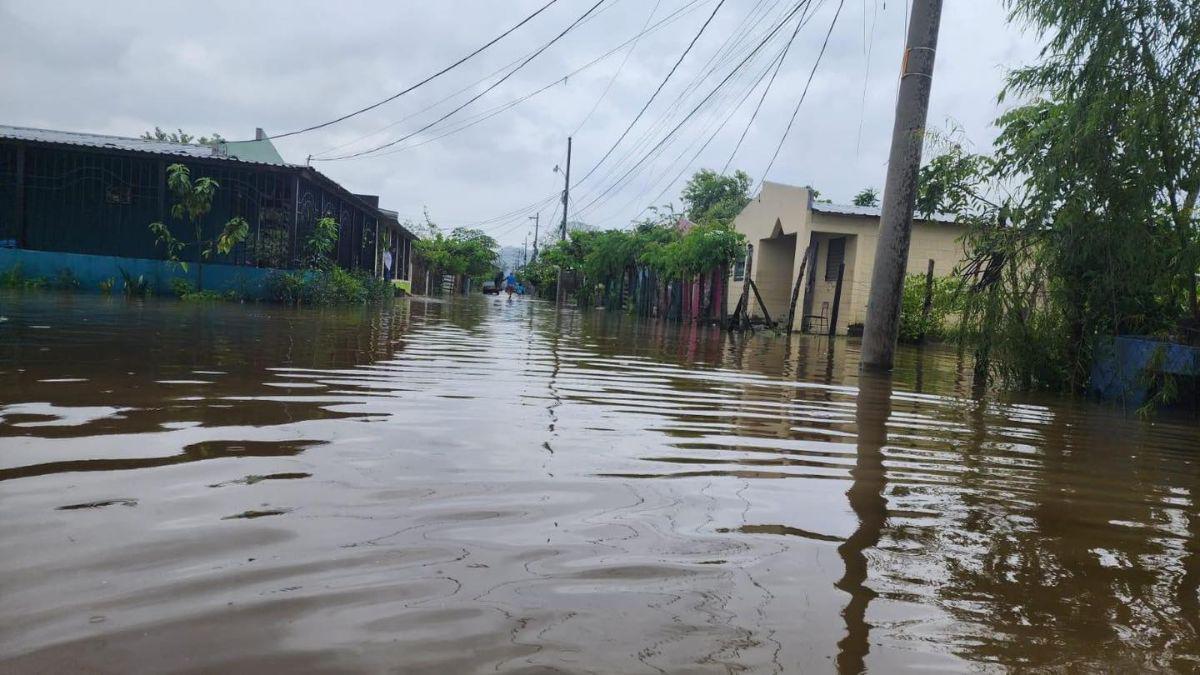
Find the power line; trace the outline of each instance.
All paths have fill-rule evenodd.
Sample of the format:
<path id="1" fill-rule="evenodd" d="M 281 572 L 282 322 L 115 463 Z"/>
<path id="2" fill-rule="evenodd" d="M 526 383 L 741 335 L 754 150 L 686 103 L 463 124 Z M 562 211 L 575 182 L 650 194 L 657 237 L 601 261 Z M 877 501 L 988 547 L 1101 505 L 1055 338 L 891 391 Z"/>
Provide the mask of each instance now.
<path id="1" fill-rule="evenodd" d="M 693 109 L 652 148 L 651 153 L 661 147 L 721 89 L 762 48 L 801 8 L 807 4 L 807 0 L 799 3 L 791 10 L 787 14 L 750 53 L 731 70 Z M 619 182 L 644 163 L 649 157 L 649 152 L 624 173 L 618 180 Z M 598 201 L 615 188 L 614 184 L 581 208 L 586 208 Z"/>
<path id="2" fill-rule="evenodd" d="M 635 38 L 634 43 L 624 57 L 613 75 L 609 80 L 605 88 L 597 99 L 588 113 L 569 136 L 575 136 L 591 117 L 595 112 L 608 93 L 619 76 L 630 57 L 637 48 L 637 42 L 646 30 L 661 4 L 661 0 L 656 0 L 655 4 L 647 18 L 642 30 Z"/>
<path id="3" fill-rule="evenodd" d="M 583 183 L 612 153 L 646 111 L 667 83 L 710 24 L 726 0 L 720 0 L 715 8 L 685 49 L 680 55 L 666 76 L 627 127 L 609 149 L 578 182 Z"/>
<path id="4" fill-rule="evenodd" d="M 873 12 L 870 27 L 870 39 L 864 33 L 865 47 L 865 64 L 863 88 L 860 109 L 860 122 L 858 128 L 856 142 L 856 158 L 860 152 L 863 127 L 865 116 L 865 106 L 867 98 L 872 53 L 875 34 L 875 30 L 878 14 L 878 0 L 873 3 Z M 866 15 L 865 0 L 863 16 L 865 31 Z"/>
<path id="5" fill-rule="evenodd" d="M 448 66 L 404 90 L 382 100 L 329 121 L 297 130 L 268 137 L 272 139 L 278 139 L 300 134 L 330 126 L 388 103 L 432 81 L 466 62 L 509 35 L 555 4 L 559 0 L 549 0 L 547 3 L 499 35 L 475 50 Z"/>
<path id="6" fill-rule="evenodd" d="M 448 101 L 509 69 L 518 64 L 524 57 L 524 55 L 517 58 L 435 102 L 430 104 L 399 119 L 343 143 L 325 148 L 311 154 L 314 158 L 337 151 L 388 130 L 406 121 L 431 110 Z M 584 23 L 590 22 L 619 3 L 614 3 L 589 17 Z M 639 35 L 617 47 L 598 61 L 616 52 L 641 35 Z M 700 0 L 692 0 L 673 14 L 677 14 Z M 655 30 L 660 27 L 661 23 L 651 28 L 647 32 Z"/>
<path id="7" fill-rule="evenodd" d="M 791 37 L 785 46 L 768 83 L 758 101 L 749 121 L 743 130 L 738 140 L 722 168 L 721 175 L 725 174 L 741 146 L 747 134 L 755 121 L 768 94 L 775 80 L 798 33 L 808 22 L 803 16 L 793 32 Z"/>
<path id="8" fill-rule="evenodd" d="M 467 118 L 462 124 L 438 135 L 396 148 L 389 151 L 372 153 L 370 157 L 387 157 L 438 140 L 465 130 L 512 108 L 544 92 L 615 54 L 647 33 L 652 32 L 680 18 L 696 6 L 711 0 L 693 0 L 682 7 L 632 38 L 565 75 L 557 78 L 543 86 L 526 94 Z M 322 161 L 326 159 L 314 156 L 313 160 Z M 356 141 L 352 141 L 340 147 L 351 144 Z M 397 122 L 388 126 L 395 126 Z"/>
<path id="9" fill-rule="evenodd" d="M 762 82 L 774 65 L 774 73 L 778 73 L 779 68 L 800 29 L 808 23 L 811 18 L 806 9 L 791 36 L 779 54 L 770 61 L 744 94 L 736 97 L 740 102 L 734 106 L 715 129 L 708 133 L 704 141 L 687 162 L 683 164 L 673 178 L 664 185 L 662 189 L 650 203 L 657 204 L 671 187 L 676 184 L 683 175 L 695 162 L 698 157 L 711 143 L 740 108 L 747 98 Z M 668 164 L 668 169 L 651 181 L 646 189 L 639 192 L 637 196 L 627 202 L 614 213 L 618 214 L 633 206 L 658 184 L 695 144 L 693 143 Z M 770 81 L 774 82 L 774 75 Z M 647 209 L 643 209 L 639 215 Z"/>
<path id="10" fill-rule="evenodd" d="M 662 129 L 668 124 L 672 114 L 681 107 L 688 96 L 721 67 L 761 22 L 780 4 L 781 0 L 776 0 L 768 10 L 758 17 L 753 19 L 765 0 L 759 0 L 742 21 L 737 30 L 728 37 L 722 47 L 712 54 L 702 68 L 700 72 L 668 106 L 661 116 L 645 130 L 631 148 L 626 151 L 620 159 L 610 166 L 603 176 L 599 179 L 601 184 L 606 184 L 619 173 L 627 161 L 635 157 L 646 144 Z M 594 189 L 581 199 L 586 199 L 596 193 Z"/>
<path id="11" fill-rule="evenodd" d="M 481 92 L 436 120 L 415 131 L 405 135 L 397 139 L 370 149 L 344 155 L 327 158 L 321 161 L 331 161 L 355 158 L 393 146 L 424 131 L 441 122 L 465 108 L 500 85 L 576 27 L 602 4 L 609 0 L 597 0 L 586 12 L 574 21 L 565 29 L 525 59 L 516 67 Z"/>
<path id="12" fill-rule="evenodd" d="M 794 109 L 788 124 L 767 167 L 760 178 L 760 183 L 765 180 L 778 156 L 793 125 L 799 110 L 808 92 L 814 76 L 828 45 L 830 37 L 842 10 L 845 0 L 839 0 L 838 6 L 830 25 L 801 95 Z"/>

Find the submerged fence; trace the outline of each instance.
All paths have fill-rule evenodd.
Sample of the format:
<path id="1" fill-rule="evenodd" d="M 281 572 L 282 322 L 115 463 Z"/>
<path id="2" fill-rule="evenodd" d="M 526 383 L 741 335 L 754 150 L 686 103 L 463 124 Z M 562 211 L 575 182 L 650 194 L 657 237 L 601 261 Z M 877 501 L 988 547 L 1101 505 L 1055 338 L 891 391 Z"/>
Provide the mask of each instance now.
<path id="1" fill-rule="evenodd" d="M 628 270 L 620 277 L 586 290 L 581 287 L 573 274 L 564 274 L 564 287 L 580 306 L 595 306 L 628 311 L 639 316 L 664 318 L 670 320 L 708 323 L 724 321 L 727 313 L 728 269 L 722 266 L 685 280 L 664 279 L 647 266 L 639 266 Z"/>

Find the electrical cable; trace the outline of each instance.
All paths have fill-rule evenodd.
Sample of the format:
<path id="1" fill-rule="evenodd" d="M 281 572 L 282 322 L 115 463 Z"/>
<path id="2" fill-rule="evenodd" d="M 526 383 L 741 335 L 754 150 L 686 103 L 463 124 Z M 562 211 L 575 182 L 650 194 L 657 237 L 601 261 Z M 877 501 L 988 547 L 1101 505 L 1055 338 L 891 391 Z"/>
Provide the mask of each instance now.
<path id="1" fill-rule="evenodd" d="M 743 130 L 738 140 L 722 168 L 720 173 L 724 175 L 735 157 L 757 117 L 772 86 L 800 29 L 808 23 L 803 16 L 801 20 L 797 25 L 781 56 L 778 61 L 769 81 L 758 101 L 749 121 Z"/>
<path id="2" fill-rule="evenodd" d="M 742 21 L 737 30 L 728 37 L 723 45 L 705 63 L 700 72 L 667 107 L 657 120 L 649 126 L 623 155 L 605 171 L 603 176 L 598 179 L 600 184 L 606 184 L 620 172 L 627 162 L 637 155 L 661 129 L 665 128 L 674 112 L 681 108 L 691 93 L 699 89 L 700 85 L 719 69 L 723 63 L 729 62 L 731 55 L 739 49 L 744 41 L 763 20 L 780 4 L 781 0 L 777 0 L 760 16 L 754 18 L 765 0 L 759 0 Z M 587 199 L 595 195 L 595 190 L 586 192 L 582 199 Z M 582 183 L 582 179 L 572 187 L 578 188 Z"/>
<path id="3" fill-rule="evenodd" d="M 292 136 L 327 127 L 381 106 L 409 93 L 461 65 L 517 30 L 556 3 L 559 0 L 551 0 L 547 3 L 499 35 L 475 50 L 448 66 L 417 83 L 391 96 L 372 104 L 341 116 L 332 120 L 300 129 L 267 137 L 273 140 Z"/>
<path id="4" fill-rule="evenodd" d="M 439 106 L 520 63 L 525 56 L 521 56 L 499 68 L 431 104 L 390 123 L 342 143 L 325 148 L 311 155 L 313 159 L 321 159 L 320 155 L 327 155 L 379 134 Z M 517 101 L 525 100 L 549 88 L 606 59 L 632 43 L 636 43 L 644 35 L 653 32 L 674 21 L 694 9 L 697 4 L 704 4 L 712 0 L 691 0 L 658 22 L 606 53 L 563 77 Z M 590 16 L 587 21 L 594 19 L 602 13 L 612 8 L 615 3 Z M 417 143 L 407 147 L 415 147 L 424 143 Z M 381 153 L 382 157 L 393 153 Z M 450 134 L 443 134 L 440 138 Z"/>
<path id="5" fill-rule="evenodd" d="M 794 7 L 748 55 L 719 83 L 673 128 L 652 148 L 651 152 L 661 147 L 723 87 L 776 33 L 807 3 L 803 1 Z M 643 164 L 648 157 L 649 153 L 627 170 L 618 180 L 619 181 Z M 585 208 L 596 202 L 614 188 L 610 187 L 581 208 Z"/>
<path id="6" fill-rule="evenodd" d="M 570 24 L 561 32 L 524 60 L 516 67 L 481 92 L 436 120 L 415 131 L 405 135 L 397 139 L 370 149 L 344 155 L 327 158 L 321 161 L 334 161 L 355 158 L 393 146 L 426 130 L 455 114 L 479 99 L 500 85 L 576 27 L 582 21 L 591 14 L 602 4 L 609 0 L 597 0 L 586 12 Z"/>
<path id="7" fill-rule="evenodd" d="M 685 49 L 680 55 L 666 76 L 627 127 L 604 155 L 585 174 L 579 181 L 580 183 L 587 179 L 612 153 L 646 111 L 673 75 L 715 17 L 717 13 L 724 4 L 726 0 L 719 0 L 717 5 Z"/>
<path id="8" fill-rule="evenodd" d="M 814 64 L 801 95 L 794 109 L 788 124 L 767 167 L 764 171 L 759 181 L 760 185 L 765 180 L 778 156 L 793 125 L 799 110 L 808 92 L 816 71 L 819 66 L 828 45 L 829 40 L 846 0 L 839 0 L 838 6 Z"/>
<path id="9" fill-rule="evenodd" d="M 571 72 L 550 82 L 545 85 L 526 94 L 467 118 L 458 126 L 438 135 L 383 152 L 372 153 L 369 157 L 385 157 L 438 140 L 465 130 L 512 108 L 544 92 L 613 55 L 648 32 L 652 32 L 680 18 L 692 8 L 709 0 L 693 0 L 648 29 Z M 313 161 L 323 161 L 335 159 L 312 156 Z"/>
<path id="10" fill-rule="evenodd" d="M 637 48 L 637 42 L 646 30 L 661 4 L 661 0 L 656 0 L 654 5 L 643 26 L 642 32 L 637 35 L 634 43 L 624 57 L 608 83 L 587 114 L 570 135 L 572 137 L 578 134 L 578 133 L 595 112 L 610 90 L 622 71 L 629 59 Z"/>
<path id="11" fill-rule="evenodd" d="M 745 93 L 738 98 L 739 102 L 712 132 L 708 134 L 704 142 L 686 163 L 684 163 L 672 179 L 664 185 L 662 189 L 649 204 L 654 205 L 661 200 L 668 190 L 678 182 L 683 175 L 710 144 L 741 107 L 741 106 L 766 77 L 768 72 L 772 72 L 772 76 L 766 88 L 769 89 L 800 29 L 809 23 L 812 17 L 806 8 L 805 13 L 801 16 L 796 28 L 778 56 L 774 57 Z M 647 192 L 660 182 L 662 178 L 669 172 L 695 143 L 693 143 L 668 164 L 668 169 L 650 182 L 649 186 L 615 212 L 618 214 L 631 207 L 644 197 Z M 645 212 L 645 208 L 633 217 L 635 218 Z M 728 161 L 721 173 L 724 174 L 728 166 Z M 761 106 L 762 96 L 757 105 Z"/>

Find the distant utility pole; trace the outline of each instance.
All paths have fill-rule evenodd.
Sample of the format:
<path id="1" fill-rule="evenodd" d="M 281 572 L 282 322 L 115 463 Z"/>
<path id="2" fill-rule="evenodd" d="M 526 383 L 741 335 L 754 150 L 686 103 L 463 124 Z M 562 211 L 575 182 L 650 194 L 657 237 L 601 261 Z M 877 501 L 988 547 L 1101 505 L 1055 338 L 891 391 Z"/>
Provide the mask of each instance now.
<path id="1" fill-rule="evenodd" d="M 890 370 L 893 366 L 899 326 L 901 300 L 909 250 L 916 193 L 942 6 L 942 0 L 913 0 L 911 17 L 902 64 L 900 84 L 882 206 L 881 222 L 875 256 L 861 351 L 861 367 L 868 370 Z"/>
<path id="2" fill-rule="evenodd" d="M 523 267 L 527 263 L 528 257 L 528 241 L 529 237 L 527 232 L 523 246 L 522 265 Z"/>
<path id="3" fill-rule="evenodd" d="M 536 262 L 538 250 L 539 224 L 540 224 L 540 212 L 528 218 L 535 220 L 535 229 L 533 243 L 532 261 Z"/>
<path id="4" fill-rule="evenodd" d="M 563 213 L 560 230 L 560 241 L 565 241 L 567 234 L 567 223 L 569 200 L 570 176 L 572 141 L 571 137 L 568 137 L 568 142 L 565 175 L 565 185 L 562 198 L 563 206 Z M 563 287 L 563 277 L 562 268 L 559 266 L 556 293 L 556 305 L 561 308 L 563 304 L 565 295 Z"/>

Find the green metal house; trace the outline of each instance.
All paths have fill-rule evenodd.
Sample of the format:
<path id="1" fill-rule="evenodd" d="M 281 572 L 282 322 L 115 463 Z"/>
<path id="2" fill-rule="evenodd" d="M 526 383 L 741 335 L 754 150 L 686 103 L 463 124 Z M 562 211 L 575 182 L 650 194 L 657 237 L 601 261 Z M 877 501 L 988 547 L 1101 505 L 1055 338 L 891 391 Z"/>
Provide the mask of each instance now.
<path id="1" fill-rule="evenodd" d="M 408 267 L 400 264 L 415 236 L 399 224 L 393 214 L 380 209 L 376 196 L 354 194 L 311 167 L 286 163 L 260 129 L 255 141 L 221 143 L 215 146 L 0 125 L 0 270 L 19 263 L 27 269 L 50 273 L 67 268 L 85 282 L 116 274 L 114 268 L 144 270 L 162 284 L 173 274 L 147 225 L 160 220 L 187 242 L 195 237 L 186 223 L 171 219 L 172 196 L 166 185 L 166 168 L 175 162 L 188 166 L 194 179 L 206 175 L 221 185 L 203 225 L 205 238 L 213 237 L 228 219 L 239 215 L 250 224 L 250 236 L 227 255 L 210 260 L 216 276 L 211 276 L 206 262 L 206 279 L 259 280 L 267 270 L 299 267 L 303 244 L 318 219 L 331 215 L 340 225 L 335 260 L 341 267 L 404 280 Z"/>

